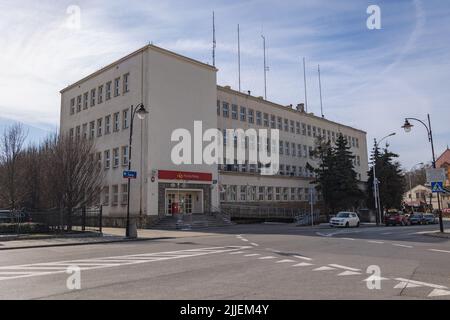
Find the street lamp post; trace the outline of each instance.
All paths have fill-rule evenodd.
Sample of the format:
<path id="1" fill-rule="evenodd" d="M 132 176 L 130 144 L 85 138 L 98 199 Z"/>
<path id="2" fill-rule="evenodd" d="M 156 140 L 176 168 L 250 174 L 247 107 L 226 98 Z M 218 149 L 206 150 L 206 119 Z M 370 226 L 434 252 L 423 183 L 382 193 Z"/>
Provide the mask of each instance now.
<path id="1" fill-rule="evenodd" d="M 377 178 L 376 177 L 376 158 L 374 158 L 373 169 L 373 188 L 375 204 L 375 208 L 377 212 L 378 222 L 379 226 L 382 222 L 381 209 L 381 205 L 379 193 L 379 183 Z M 378 149 L 378 147 L 381 142 L 389 137 L 396 135 L 396 133 L 394 132 L 384 137 L 377 142 L 376 138 L 375 141 L 375 149 Z"/>
<path id="2" fill-rule="evenodd" d="M 407 133 L 411 132 L 413 125 L 408 121 L 412 120 L 420 122 L 426 129 L 428 135 L 428 139 L 431 145 L 432 156 L 433 164 L 433 168 L 436 169 L 436 160 L 434 148 L 434 144 L 431 123 L 430 116 L 431 115 L 427 114 L 428 125 L 423 121 L 419 119 L 415 118 L 405 118 L 405 122 L 403 126 L 402 127 Z M 440 231 L 442 234 L 444 231 L 443 220 L 440 202 L 440 196 L 438 192 L 437 194 L 438 208 L 439 217 Z"/>
<path id="3" fill-rule="evenodd" d="M 131 107 L 130 130 L 129 140 L 128 155 L 128 169 L 130 172 L 131 168 L 131 161 L 132 141 L 133 129 L 134 117 L 137 113 L 138 118 L 141 120 L 145 119 L 145 117 L 148 113 L 143 104 L 142 103 L 133 108 L 133 104 Z M 131 183 L 130 178 L 128 178 L 127 195 L 127 206 L 126 229 L 126 238 L 130 237 L 130 181 Z"/>

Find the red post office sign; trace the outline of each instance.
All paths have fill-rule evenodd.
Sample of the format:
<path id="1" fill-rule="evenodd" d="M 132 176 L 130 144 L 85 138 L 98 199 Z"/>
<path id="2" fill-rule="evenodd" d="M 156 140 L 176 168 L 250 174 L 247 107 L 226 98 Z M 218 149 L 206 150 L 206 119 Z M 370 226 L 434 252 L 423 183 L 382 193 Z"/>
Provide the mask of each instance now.
<path id="1" fill-rule="evenodd" d="M 162 170 L 158 170 L 158 179 L 173 180 L 181 180 L 200 181 L 204 181 L 211 182 L 212 180 L 212 174 L 210 173 L 190 172 L 176 171 Z"/>

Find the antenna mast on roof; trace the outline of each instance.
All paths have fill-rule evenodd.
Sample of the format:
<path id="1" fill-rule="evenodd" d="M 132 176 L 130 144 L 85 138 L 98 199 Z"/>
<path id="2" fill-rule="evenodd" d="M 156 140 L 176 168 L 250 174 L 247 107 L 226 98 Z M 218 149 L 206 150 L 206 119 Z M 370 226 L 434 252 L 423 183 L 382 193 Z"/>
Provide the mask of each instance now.
<path id="1" fill-rule="evenodd" d="M 266 41 L 264 35 L 261 35 L 261 36 L 263 40 L 263 44 L 264 62 L 264 88 L 265 100 L 267 100 L 267 71 L 270 69 L 267 67 L 266 60 Z"/>
<path id="2" fill-rule="evenodd" d="M 215 68 L 215 56 L 216 44 L 215 27 L 215 14 L 213 10 L 213 47 L 212 51 L 213 65 Z"/>
<path id="3" fill-rule="evenodd" d="M 241 69 L 240 52 L 240 28 L 239 23 L 237 27 L 238 41 L 238 82 L 239 92 L 241 92 Z"/>
<path id="4" fill-rule="evenodd" d="M 305 100 L 305 109 L 307 113 L 308 111 L 307 94 L 307 90 L 306 73 L 306 66 L 305 57 L 303 57 L 303 68 L 304 80 L 304 84 Z"/>
<path id="5" fill-rule="evenodd" d="M 319 87 L 320 98 L 321 114 L 322 118 L 324 118 L 323 108 L 322 93 L 321 78 L 320 63 L 318 66 L 318 71 Z"/>

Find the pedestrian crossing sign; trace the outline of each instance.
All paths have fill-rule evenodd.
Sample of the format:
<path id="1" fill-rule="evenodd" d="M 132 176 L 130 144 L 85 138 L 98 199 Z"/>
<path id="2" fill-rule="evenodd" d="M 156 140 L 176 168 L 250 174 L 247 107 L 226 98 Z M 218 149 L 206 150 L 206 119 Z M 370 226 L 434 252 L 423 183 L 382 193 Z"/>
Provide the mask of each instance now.
<path id="1" fill-rule="evenodd" d="M 433 193 L 445 193 L 445 191 L 443 187 L 443 182 L 432 182 L 431 184 L 431 188 Z"/>

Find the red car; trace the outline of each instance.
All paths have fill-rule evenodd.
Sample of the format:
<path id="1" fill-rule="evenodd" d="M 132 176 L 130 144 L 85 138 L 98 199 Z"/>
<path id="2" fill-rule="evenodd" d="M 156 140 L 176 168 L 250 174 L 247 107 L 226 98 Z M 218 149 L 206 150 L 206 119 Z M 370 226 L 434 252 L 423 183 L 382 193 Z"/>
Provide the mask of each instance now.
<path id="1" fill-rule="evenodd" d="M 401 226 L 405 226 L 410 225 L 410 223 L 409 218 L 402 213 L 391 213 L 385 216 L 385 225 L 388 226 L 392 225 L 395 226 L 399 225 Z"/>

